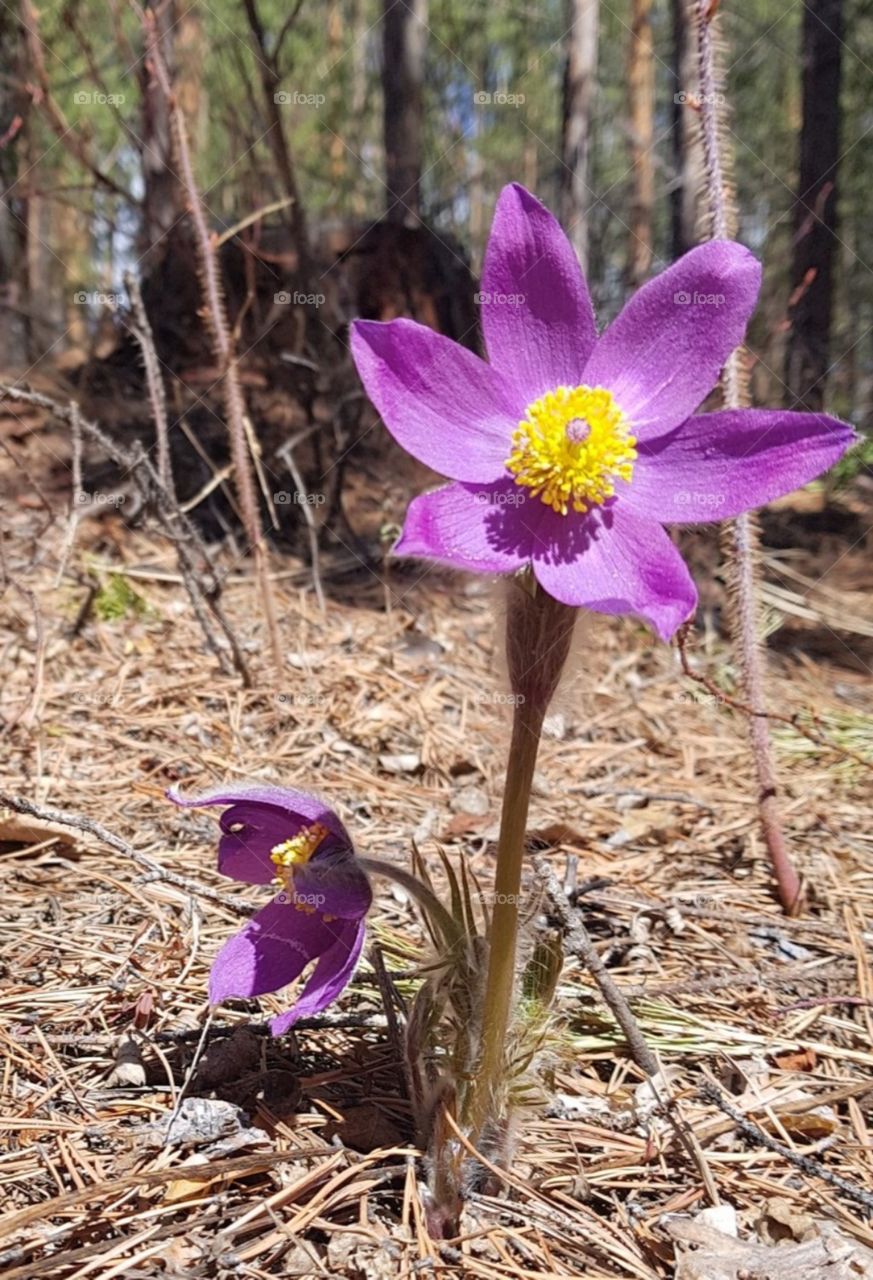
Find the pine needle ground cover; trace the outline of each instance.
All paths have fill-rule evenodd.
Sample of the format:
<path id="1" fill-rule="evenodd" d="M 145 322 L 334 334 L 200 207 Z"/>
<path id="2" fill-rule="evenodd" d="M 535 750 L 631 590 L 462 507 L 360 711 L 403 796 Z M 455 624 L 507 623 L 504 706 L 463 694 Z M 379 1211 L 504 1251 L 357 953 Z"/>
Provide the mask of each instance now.
<path id="1" fill-rule="evenodd" d="M 433 1241 L 421 1214 L 419 1155 L 403 1078 L 399 1027 L 432 953 L 403 890 L 378 880 L 363 963 L 339 1002 L 275 1041 L 267 1024 L 289 1007 L 284 994 L 227 1002 L 207 1020 L 207 975 L 217 951 L 241 924 L 240 906 L 263 907 L 269 891 L 220 878 L 210 813 L 167 806 L 168 786 L 191 792 L 233 778 L 288 785 L 306 777 L 354 831 L 358 851 L 410 866 L 409 831 L 433 883 L 446 885 L 442 857 L 485 884 L 492 870 L 509 711 L 496 659 L 491 587 L 441 571 L 390 571 L 387 588 L 348 554 L 325 560 L 326 612 L 318 611 L 306 567 L 286 559 L 272 564 L 287 663 L 282 688 L 268 672 L 249 576 L 227 559 L 224 605 L 253 668 L 253 688 L 215 671 L 165 545 L 140 532 L 114 536 L 112 517 L 82 521 L 71 553 L 66 528 L 30 500 L 9 505 L 8 573 L 30 566 L 31 597 L 7 589 L 2 627 L 3 790 L 102 825 L 116 841 L 0 807 L 3 1109 L 1 1262 L 6 1279 L 161 1276 L 717 1276 L 688 1268 L 708 1229 L 696 1215 L 716 1198 L 773 1249 L 824 1250 L 822 1222 L 846 1248 L 873 1244 L 869 1213 L 873 982 L 870 965 L 873 848 L 868 815 L 873 706 L 869 682 L 869 562 L 863 541 L 834 535 L 805 550 L 770 550 L 766 565 L 773 705 L 800 724 L 777 726 L 787 828 L 802 874 L 816 889 L 803 919 L 787 919 L 774 903 L 759 837 L 743 718 L 729 703 L 736 675 L 718 631 L 694 633 L 688 661 L 726 692 L 723 698 L 683 676 L 677 655 L 628 619 L 591 619 L 581 631 L 567 681 L 546 729 L 529 832 L 531 871 L 522 945 L 532 947 L 549 909 L 549 877 L 569 888 L 602 961 L 626 994 L 658 1059 L 679 1115 L 665 1117 L 631 1060 L 587 970 L 569 945 L 548 1052 L 550 1099 L 530 1098 L 512 1170 L 469 1198 L 456 1239 Z M 50 455 L 63 444 L 47 432 L 27 443 L 28 464 L 51 492 Z M 382 519 L 399 495 L 366 483 L 371 517 Z M 79 609 L 93 584 L 97 603 L 82 626 Z M 864 493 L 844 496 L 864 520 Z M 709 554 L 703 540 L 690 546 L 691 561 Z"/>

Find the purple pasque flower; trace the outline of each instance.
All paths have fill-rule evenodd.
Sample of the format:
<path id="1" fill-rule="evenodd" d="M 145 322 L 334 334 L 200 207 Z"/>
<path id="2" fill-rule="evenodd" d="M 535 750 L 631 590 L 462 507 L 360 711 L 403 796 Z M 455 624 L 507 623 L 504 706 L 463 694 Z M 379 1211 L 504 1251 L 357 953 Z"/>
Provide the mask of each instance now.
<path id="1" fill-rule="evenodd" d="M 511 573 L 529 564 L 541 586 L 561 602 L 606 613 L 641 615 L 667 640 L 693 611 L 698 596 L 689 572 L 663 525 L 727 519 L 795 489 L 830 467 L 854 441 L 852 427 L 824 414 L 745 409 L 696 415 L 732 350 L 741 342 L 757 298 L 762 268 L 741 244 L 718 240 L 697 247 L 635 293 L 616 320 L 598 338 L 589 292 L 570 244 L 553 216 L 526 189 L 512 184 L 499 197 L 485 259 L 480 298 L 487 363 L 465 348 L 410 320 L 354 322 L 351 347 L 364 386 L 388 428 L 402 447 L 453 482 L 412 500 L 396 552 L 487 573 Z"/>
<path id="2" fill-rule="evenodd" d="M 301 1018 L 318 1013 L 340 995 L 352 977 L 363 946 L 366 914 L 373 900 L 368 879 L 357 863 L 350 837 L 338 816 L 313 794 L 261 784 L 225 784 L 197 795 L 183 796 L 171 788 L 167 797 L 182 807 L 227 806 L 220 819 L 219 872 L 247 884 L 279 884 L 280 893 L 221 948 L 212 966 L 209 987 L 210 1003 L 216 1004 L 231 997 L 253 997 L 276 991 L 296 979 L 313 959 L 318 961 L 295 1004 L 269 1024 L 273 1035 L 281 1035 Z"/>

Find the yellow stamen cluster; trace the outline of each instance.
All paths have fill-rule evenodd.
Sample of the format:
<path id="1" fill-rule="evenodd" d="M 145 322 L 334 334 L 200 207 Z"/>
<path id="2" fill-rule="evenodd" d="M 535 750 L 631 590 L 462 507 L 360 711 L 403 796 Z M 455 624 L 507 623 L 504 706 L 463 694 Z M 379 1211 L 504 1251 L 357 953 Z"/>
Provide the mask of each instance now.
<path id="1" fill-rule="evenodd" d="M 558 514 L 566 515 L 571 507 L 575 512 L 582 513 L 614 496 L 616 479 L 631 481 L 636 456 L 636 438 L 630 434 L 630 425 L 610 392 L 603 388 L 580 385 L 574 388 L 560 386 L 527 406 L 526 416 L 513 435 L 513 451 L 506 464 L 518 484 L 529 488 Z"/>
<path id="2" fill-rule="evenodd" d="M 277 869 L 276 883 L 293 893 L 293 874 L 295 868 L 306 864 L 329 832 L 328 828 L 323 823 L 317 822 L 301 829 L 296 836 L 273 847 L 270 856 Z"/>

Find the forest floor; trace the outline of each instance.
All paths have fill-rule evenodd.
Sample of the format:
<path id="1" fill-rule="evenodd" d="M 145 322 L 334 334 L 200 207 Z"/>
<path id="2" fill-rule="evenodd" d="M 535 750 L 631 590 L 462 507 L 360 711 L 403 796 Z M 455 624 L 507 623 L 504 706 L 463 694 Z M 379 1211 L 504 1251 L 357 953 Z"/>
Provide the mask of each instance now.
<path id="1" fill-rule="evenodd" d="M 0 1262 L 5 1278 L 385 1276 L 723 1278 L 870 1275 L 873 1057 L 873 838 L 868 821 L 873 730 L 869 540 L 838 528 L 799 542 L 816 521 L 795 517 L 796 541 L 767 556 L 772 703 L 785 714 L 801 713 L 815 740 L 775 723 L 787 837 L 809 890 L 804 917 L 787 920 L 775 905 L 758 829 L 743 714 L 682 675 L 677 654 L 630 620 L 586 619 L 542 749 L 530 841 L 563 882 L 574 869 L 586 922 L 601 955 L 630 999 L 695 1141 L 690 1155 L 649 1095 L 581 962 L 569 956 L 560 987 L 561 1024 L 551 1049 L 552 1099 L 522 1118 L 514 1164 L 499 1194 L 470 1196 L 458 1239 L 430 1239 L 416 1192 L 420 1175 L 399 1057 L 370 958 L 331 1014 L 279 1042 L 264 1035 L 264 1018 L 288 1006 L 282 994 L 217 1009 L 196 1075 L 189 1070 L 205 1023 L 209 961 L 240 920 L 230 907 L 145 871 L 120 844 L 0 808 L 2 1108 Z M 85 515 L 69 548 L 66 498 L 25 443 L 16 446 L 47 501 L 7 461 L 0 664 L 3 740 L 0 786 L 43 807 L 77 813 L 201 888 L 251 899 L 268 891 L 236 887 L 216 874 L 214 816 L 174 809 L 163 791 L 252 778 L 317 789 L 339 809 L 362 851 L 408 866 L 412 838 L 435 867 L 437 842 L 488 883 L 510 716 L 500 675 L 497 605 L 491 585 L 433 570 L 335 572 L 325 557 L 326 610 L 318 610 L 305 564 L 273 558 L 286 672 L 273 672 L 246 563 L 226 564 L 225 608 L 254 672 L 252 689 L 218 671 L 188 606 L 170 547 L 113 513 Z M 413 906 L 385 883 L 378 885 L 371 937 L 390 971 L 409 973 L 427 954 Z M 729 691 L 734 677 L 725 640 L 715 631 L 692 637 L 694 666 Z M 80 613 L 92 581 L 100 585 L 87 618 Z M 723 1208 L 699 1217 L 716 1195 Z"/>

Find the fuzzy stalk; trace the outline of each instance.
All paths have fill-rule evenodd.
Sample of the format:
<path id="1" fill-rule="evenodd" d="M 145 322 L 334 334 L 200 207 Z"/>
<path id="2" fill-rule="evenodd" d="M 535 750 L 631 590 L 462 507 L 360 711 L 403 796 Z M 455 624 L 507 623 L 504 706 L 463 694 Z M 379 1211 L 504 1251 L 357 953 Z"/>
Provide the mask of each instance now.
<path id="1" fill-rule="evenodd" d="M 797 914 L 801 904 L 801 882 L 786 845 L 777 793 L 777 773 L 768 720 L 763 654 L 759 637 L 759 532 L 754 513 L 744 513 L 729 524 L 725 537 L 733 572 L 733 605 L 731 621 L 734 645 L 740 668 L 745 701 L 751 709 L 750 738 L 757 783 L 759 817 L 781 904 L 787 915 Z M 718 93 L 717 38 L 714 29 L 716 7 L 711 0 L 692 0 L 695 10 L 701 99 L 700 105 L 711 238 L 728 239 L 736 232 L 736 212 L 732 191 L 726 178 L 722 141 L 725 130 L 723 96 Z M 726 409 L 747 408 L 749 399 L 740 352 L 735 351 L 729 359 L 722 377 L 723 402 Z"/>
<path id="2" fill-rule="evenodd" d="M 507 1045 L 515 990 L 519 910 L 530 798 L 544 718 L 560 679 L 570 646 L 577 611 L 554 600 L 536 584 L 528 571 L 510 583 L 506 627 L 506 654 L 514 707 L 512 735 L 505 779 L 489 936 L 488 965 L 482 1012 L 482 1032 L 479 1062 L 464 1112 L 473 1140 L 479 1143 L 485 1131 L 500 1126 Z"/>
<path id="3" fill-rule="evenodd" d="M 284 661 L 266 545 L 264 541 L 246 426 L 246 406 L 226 304 L 216 243 L 209 231 L 202 201 L 196 183 L 185 121 L 177 100 L 156 32 L 154 15 L 148 11 L 143 14 L 149 62 L 170 114 L 180 179 L 185 192 L 197 253 L 204 316 L 221 376 L 234 476 L 244 530 L 254 559 L 255 573 L 274 662 L 277 672 L 283 671 Z"/>

